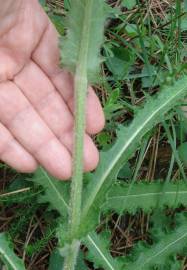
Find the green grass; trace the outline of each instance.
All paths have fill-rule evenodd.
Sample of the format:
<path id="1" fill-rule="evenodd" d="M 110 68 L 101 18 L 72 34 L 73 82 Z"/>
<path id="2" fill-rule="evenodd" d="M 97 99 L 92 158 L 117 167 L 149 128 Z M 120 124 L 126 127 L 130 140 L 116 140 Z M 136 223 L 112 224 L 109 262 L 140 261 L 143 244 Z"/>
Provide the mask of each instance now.
<path id="1" fill-rule="evenodd" d="M 105 61 L 102 65 L 102 72 L 99 85 L 95 89 L 102 103 L 107 121 L 104 130 L 94 138 L 100 150 L 106 151 L 111 148 L 117 136 L 116 131 L 119 124 L 129 124 L 145 100 L 159 91 L 163 85 L 172 85 L 179 78 L 186 74 L 187 46 L 187 8 L 186 1 L 182 2 L 178 0 L 167 3 L 167 1 L 134 1 L 109 1 L 111 17 L 107 22 L 105 42 L 102 49 L 102 54 Z M 21 175 L 2 165 L 0 169 L 1 180 L 0 185 L 0 213 L 0 231 L 7 231 L 14 242 L 15 251 L 26 263 L 28 269 L 36 270 L 49 269 L 49 258 L 52 253 L 52 260 L 59 256 L 55 251 L 57 240 L 55 236 L 55 229 L 58 225 L 58 213 L 37 201 L 38 195 L 43 193 L 43 189 L 25 180 L 29 176 Z M 129 195 L 134 186 L 134 183 L 143 181 L 151 182 L 158 178 L 166 182 L 176 182 L 181 179 L 186 179 L 185 154 L 187 122 L 179 107 L 165 118 L 163 122 L 158 125 L 147 134 L 137 152 L 121 170 L 118 176 L 118 181 L 130 183 Z M 101 232 L 107 230 L 110 235 L 110 243 L 106 243 L 110 247 L 111 255 L 116 258 L 130 254 L 135 246 L 143 241 L 150 247 L 155 240 L 153 236 L 172 231 L 172 220 L 178 225 L 178 215 L 186 213 L 186 208 L 181 206 L 173 210 L 168 208 L 161 212 L 147 213 L 140 210 L 135 213 L 122 215 L 115 213 L 108 213 L 103 216 L 97 231 Z M 60 1 L 50 1 L 49 5 L 43 1 L 46 10 L 56 26 L 59 33 L 63 35 L 65 30 L 63 22 L 64 8 L 68 8 L 68 0 L 59 5 Z M 167 266 L 176 265 L 174 269 L 186 270 L 187 266 L 186 249 L 176 252 Z M 92 264 L 92 254 L 87 253 L 86 249 L 83 245 L 82 250 L 87 256 L 87 264 L 90 270 L 98 268 Z M 120 9 L 120 3 L 125 5 Z"/>

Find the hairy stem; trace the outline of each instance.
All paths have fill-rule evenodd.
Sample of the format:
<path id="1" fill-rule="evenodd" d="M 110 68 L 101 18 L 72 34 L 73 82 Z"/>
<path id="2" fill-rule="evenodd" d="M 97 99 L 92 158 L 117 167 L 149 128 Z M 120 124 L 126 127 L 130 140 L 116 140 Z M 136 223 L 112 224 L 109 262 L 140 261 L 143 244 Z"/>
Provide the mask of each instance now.
<path id="1" fill-rule="evenodd" d="M 76 262 L 79 251 L 80 243 L 79 241 L 74 241 L 69 248 L 67 257 L 65 258 L 65 262 L 63 268 L 63 270 L 70 270 L 75 269 Z"/>
<path id="2" fill-rule="evenodd" d="M 88 0 L 87 4 L 88 12 L 85 12 L 84 25 L 82 31 L 82 37 L 79 55 L 78 63 L 76 68 L 75 79 L 75 137 L 74 146 L 73 169 L 73 174 L 71 188 L 70 210 L 69 219 L 69 234 L 72 240 L 75 236 L 75 235 L 80 224 L 81 211 L 82 199 L 82 190 L 83 168 L 83 153 L 84 143 L 85 121 L 85 108 L 87 92 L 88 85 L 87 72 L 87 62 L 89 46 L 89 38 L 90 32 L 89 30 L 90 26 L 91 10 L 93 2 Z M 65 260 L 64 269 L 67 270 L 73 270 L 75 266 L 78 253 L 79 249 L 79 242 L 77 239 L 70 247 L 69 251 Z"/>

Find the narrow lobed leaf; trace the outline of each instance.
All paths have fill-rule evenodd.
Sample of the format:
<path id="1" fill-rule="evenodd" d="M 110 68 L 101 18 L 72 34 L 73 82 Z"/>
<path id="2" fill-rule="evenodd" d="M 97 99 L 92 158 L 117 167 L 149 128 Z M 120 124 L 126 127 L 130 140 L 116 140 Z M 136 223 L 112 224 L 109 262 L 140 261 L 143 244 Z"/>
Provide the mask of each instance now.
<path id="1" fill-rule="evenodd" d="M 129 190 L 129 184 L 117 184 L 113 185 L 107 196 L 106 202 L 102 206 L 100 210 L 104 212 L 107 211 L 112 210 L 121 215 L 125 211 L 134 214 L 137 210 L 141 208 L 145 212 L 149 212 L 155 208 L 162 208 L 166 207 L 175 208 L 181 205 L 187 206 L 187 183 L 180 181 L 176 183 L 163 183 L 159 182 L 143 183 L 135 183 Z"/>
<path id="2" fill-rule="evenodd" d="M 167 234 L 163 235 L 160 241 L 150 246 L 139 245 L 135 250 L 135 256 L 133 256 L 133 262 L 128 261 L 127 258 L 124 258 L 124 269 L 129 270 L 131 269 L 136 270 L 144 270 L 159 269 L 156 267 L 167 265 L 167 260 L 173 255 L 175 255 L 183 250 L 187 245 L 186 243 L 187 239 L 187 219 L 184 220 L 173 232 L 165 233 Z"/>

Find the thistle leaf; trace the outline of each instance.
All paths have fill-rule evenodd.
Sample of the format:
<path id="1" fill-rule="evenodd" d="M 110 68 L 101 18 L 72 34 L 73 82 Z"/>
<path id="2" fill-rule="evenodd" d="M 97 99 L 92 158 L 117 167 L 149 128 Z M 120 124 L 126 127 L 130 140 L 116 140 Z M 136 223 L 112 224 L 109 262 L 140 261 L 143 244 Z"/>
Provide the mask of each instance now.
<path id="1" fill-rule="evenodd" d="M 141 208 L 145 212 L 149 212 L 155 208 L 163 208 L 167 206 L 171 208 L 175 208 L 181 205 L 187 206 L 187 183 L 180 181 L 177 184 L 171 183 L 164 184 L 159 182 L 145 183 L 141 183 L 135 184 L 129 189 L 129 184 L 117 184 L 113 185 L 107 196 L 106 202 L 101 206 L 101 211 L 106 212 L 104 211 L 112 210 L 119 214 L 125 211 L 134 214 L 137 210 Z"/>
<path id="2" fill-rule="evenodd" d="M 113 258 L 108 250 L 108 243 L 106 243 L 107 240 L 94 232 L 92 233 L 90 233 L 83 241 L 83 242 L 88 248 L 89 249 L 88 254 L 88 260 L 92 261 L 97 268 L 101 267 L 106 270 L 119 270 L 121 269 L 121 265 L 120 264 L 117 260 Z"/>
<path id="3" fill-rule="evenodd" d="M 170 232 L 164 235 L 159 242 L 150 246 L 145 247 L 147 246 L 140 245 L 136 248 L 135 249 L 135 256 L 133 256 L 133 262 L 127 262 L 127 258 L 124 258 L 124 269 L 129 270 L 131 269 L 136 270 L 149 270 L 153 269 L 153 265 L 159 267 L 166 264 L 168 259 L 173 255 L 175 255 L 183 250 L 187 245 L 186 243 L 187 239 L 187 218 L 181 225 L 172 232 Z"/>
<path id="4" fill-rule="evenodd" d="M 165 87 L 156 97 L 151 97 L 142 109 L 137 114 L 131 124 L 127 127 L 122 127 L 118 133 L 118 138 L 116 143 L 111 150 L 102 154 L 100 164 L 95 173 L 93 174 L 92 179 L 84 191 L 85 197 L 83 203 L 82 225 L 78 233 L 80 235 L 84 234 L 87 230 L 93 229 L 93 221 L 99 214 L 99 210 L 101 205 L 105 199 L 106 193 L 109 188 L 117 177 L 117 175 L 120 169 L 129 159 L 139 146 L 144 135 L 163 119 L 164 115 L 174 107 L 187 93 L 187 76 L 185 76 L 174 84 L 175 85 Z"/>
<path id="5" fill-rule="evenodd" d="M 8 270 L 9 268 L 12 270 L 25 270 L 25 267 L 23 261 L 19 258 L 17 256 L 14 252 L 12 246 L 11 248 L 11 243 L 6 234 L 2 233 L 0 235 L 0 258 L 6 266 L 7 264 Z"/>
<path id="6" fill-rule="evenodd" d="M 62 216 L 66 216 L 68 212 L 68 204 L 69 184 L 67 183 L 62 182 L 53 178 L 49 176 L 45 170 L 41 168 L 39 168 L 33 175 L 33 176 L 30 180 L 38 185 L 42 186 L 44 189 L 44 194 L 39 196 L 39 201 L 43 203 L 50 202 L 51 206 L 59 212 Z"/>
<path id="7" fill-rule="evenodd" d="M 95 82 L 98 76 L 99 70 L 99 66 L 101 61 L 99 55 L 100 48 L 103 41 L 104 24 L 106 17 L 106 11 L 105 4 L 104 0 L 72 0 L 70 4 L 71 6 L 69 11 L 66 25 L 67 29 L 67 33 L 66 38 L 62 39 L 61 46 L 61 54 L 62 64 L 67 68 L 74 74 L 76 69 L 77 63 L 79 63 L 79 56 L 81 48 L 85 48 L 85 51 L 87 51 L 87 64 L 86 62 L 87 70 L 87 75 L 89 83 Z M 88 38 L 83 38 L 84 35 Z"/>

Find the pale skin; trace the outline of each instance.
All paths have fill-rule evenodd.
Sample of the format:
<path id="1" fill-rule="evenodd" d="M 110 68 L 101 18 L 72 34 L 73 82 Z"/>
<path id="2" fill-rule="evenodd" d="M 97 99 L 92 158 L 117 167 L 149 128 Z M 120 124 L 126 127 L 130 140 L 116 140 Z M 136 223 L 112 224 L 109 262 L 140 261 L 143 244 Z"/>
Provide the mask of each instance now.
<path id="1" fill-rule="evenodd" d="M 72 174 L 73 123 L 73 99 L 74 93 L 72 76 L 66 71 L 59 68 L 59 59 L 58 36 L 56 30 L 39 4 L 37 0 L 7 0 L 1 2 L 0 19 L 0 126 L 0 160 L 6 163 L 20 172 L 34 172 L 40 164 L 52 175 L 60 179 L 66 180 L 70 178 Z M 84 171 L 90 171 L 96 168 L 99 160 L 99 153 L 90 136 L 99 132 L 104 126 L 104 115 L 99 100 L 90 86 L 87 99 L 86 128 L 84 146 Z"/>

